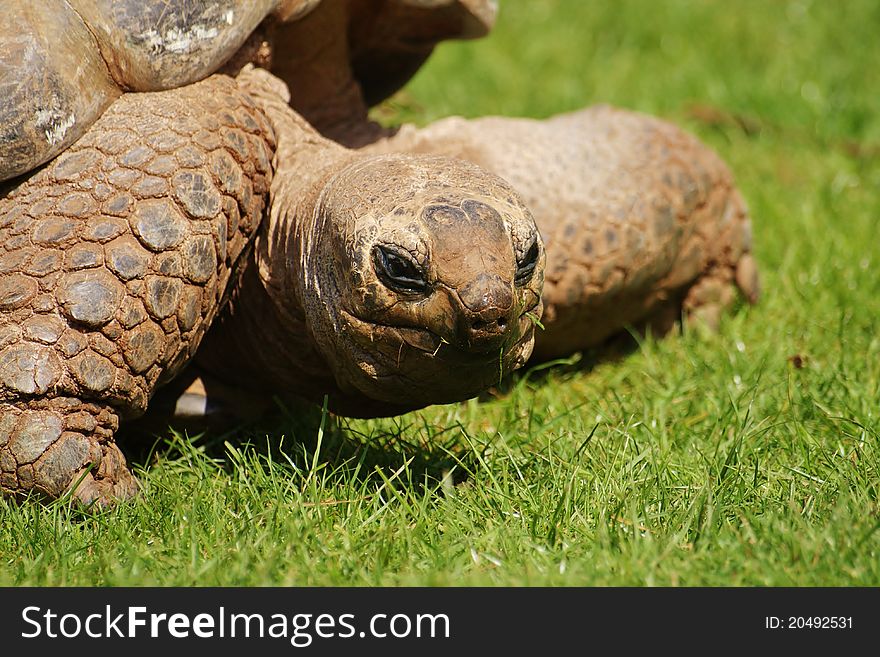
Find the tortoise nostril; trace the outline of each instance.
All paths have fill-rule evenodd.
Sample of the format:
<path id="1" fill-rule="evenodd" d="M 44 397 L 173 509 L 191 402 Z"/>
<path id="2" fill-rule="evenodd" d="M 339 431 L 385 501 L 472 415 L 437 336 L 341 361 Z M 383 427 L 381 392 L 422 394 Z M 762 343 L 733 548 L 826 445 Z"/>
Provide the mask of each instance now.
<path id="1" fill-rule="evenodd" d="M 490 321 L 486 321 L 476 318 L 471 321 L 470 327 L 472 332 L 477 333 L 500 333 L 505 331 L 507 327 L 507 322 L 506 318 L 502 317 L 498 319 Z"/>
<path id="2" fill-rule="evenodd" d="M 514 310 L 514 298 L 510 282 L 503 279 L 498 275 L 484 273 L 459 290 L 460 314 L 457 326 L 460 343 L 468 348 L 483 351 L 495 349 L 509 339 Z"/>
<path id="3" fill-rule="evenodd" d="M 462 348 L 480 353 L 486 353 L 496 350 L 507 342 L 511 337 L 512 318 L 505 313 L 498 311 L 496 312 L 486 312 L 481 316 L 477 315 L 463 316 L 461 322 L 458 326 L 458 338 L 459 344 Z"/>

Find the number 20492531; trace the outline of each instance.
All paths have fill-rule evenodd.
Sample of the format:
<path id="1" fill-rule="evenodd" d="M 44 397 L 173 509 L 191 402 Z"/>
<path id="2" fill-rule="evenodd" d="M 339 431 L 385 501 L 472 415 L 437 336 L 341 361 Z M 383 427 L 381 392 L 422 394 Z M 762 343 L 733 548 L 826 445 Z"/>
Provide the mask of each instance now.
<path id="1" fill-rule="evenodd" d="M 789 616 L 785 617 L 769 616 L 765 616 L 765 629 L 772 629 L 853 629 L 853 621 L 852 617 L 836 616 Z"/>

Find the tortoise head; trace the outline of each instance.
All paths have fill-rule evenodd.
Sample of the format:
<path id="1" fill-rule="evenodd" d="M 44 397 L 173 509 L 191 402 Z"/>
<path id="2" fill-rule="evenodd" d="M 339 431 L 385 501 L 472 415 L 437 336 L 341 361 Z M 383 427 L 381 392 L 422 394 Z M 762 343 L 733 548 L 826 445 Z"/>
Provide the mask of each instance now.
<path id="1" fill-rule="evenodd" d="M 309 254 L 303 301 L 312 319 L 315 337 L 333 367 L 335 378 L 344 392 L 357 393 L 379 401 L 413 406 L 457 401 L 476 395 L 525 362 L 533 349 L 535 325 L 540 316 L 545 256 L 541 239 L 531 214 L 515 191 L 504 180 L 470 163 L 449 158 L 389 155 L 358 159 L 335 175 L 322 191 L 317 210 L 319 218 L 305 252 Z"/>

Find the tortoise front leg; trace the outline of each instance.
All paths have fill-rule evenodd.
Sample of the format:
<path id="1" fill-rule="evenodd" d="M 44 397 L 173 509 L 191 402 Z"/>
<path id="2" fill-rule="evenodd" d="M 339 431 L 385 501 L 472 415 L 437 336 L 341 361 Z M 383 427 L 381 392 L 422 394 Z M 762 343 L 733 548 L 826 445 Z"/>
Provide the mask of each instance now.
<path id="1" fill-rule="evenodd" d="M 0 489 L 18 497 L 32 490 L 54 499 L 74 486 L 73 497 L 82 503 L 106 503 L 135 494 L 137 486 L 113 438 L 120 420 L 143 414 L 156 387 L 173 377 L 193 355 L 230 289 L 240 257 L 261 220 L 270 181 L 274 136 L 261 112 L 228 76 L 216 76 L 200 83 L 172 91 L 123 95 L 71 149 L 0 198 L 0 473 Z"/>

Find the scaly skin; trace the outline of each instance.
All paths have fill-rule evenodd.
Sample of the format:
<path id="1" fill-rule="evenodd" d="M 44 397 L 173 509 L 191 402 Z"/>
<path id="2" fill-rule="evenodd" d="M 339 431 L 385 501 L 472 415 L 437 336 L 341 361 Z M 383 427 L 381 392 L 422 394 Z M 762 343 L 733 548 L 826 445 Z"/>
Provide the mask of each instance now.
<path id="1" fill-rule="evenodd" d="M 85 502 L 130 496 L 137 488 L 112 438 L 120 418 L 142 414 L 157 383 L 171 378 L 194 353 L 233 281 L 235 267 L 260 221 L 270 182 L 274 136 L 263 115 L 230 78 L 219 76 L 175 91 L 123 95 L 72 148 L 0 199 L 0 473 L 0 489 L 18 495 L 32 490 L 56 498 L 82 477 L 75 497 Z"/>
<path id="2" fill-rule="evenodd" d="M 125 95 L 67 152 L 28 179 L 8 182 L 0 211 L 0 490 L 19 496 L 33 490 L 51 499 L 71 490 L 79 502 L 107 504 L 138 489 L 113 439 L 119 420 L 141 414 L 156 387 L 174 377 L 199 348 L 199 366 L 219 379 L 266 397 L 275 393 L 331 399 L 331 407 L 346 414 L 382 415 L 473 396 L 530 357 L 540 311 L 546 253 L 527 205 L 534 211 L 547 242 L 546 331 L 539 333 L 535 357 L 545 359 L 594 345 L 633 323 L 661 323 L 681 308 L 714 324 L 738 287 L 751 302 L 759 293 L 745 209 L 721 160 L 694 139 L 663 122 L 618 110 L 596 108 L 542 122 L 516 119 L 444 120 L 420 132 L 406 127 L 389 140 L 366 119 L 365 102 L 384 89 L 382 78 L 359 82 L 357 55 L 379 61 L 422 36 L 407 65 L 417 66 L 441 35 L 463 34 L 464 6 L 480 30 L 491 22 L 491 5 L 483 0 L 449 4 L 450 28 L 419 21 L 418 0 L 386 3 L 398 19 L 417 17 L 401 44 L 356 30 L 355 9 L 371 15 L 371 3 L 326 0 L 310 19 L 289 29 L 286 36 L 307 35 L 309 26 L 323 26 L 326 50 L 296 38 L 281 44 L 286 64 L 279 70 L 295 86 L 302 108 L 333 143 L 288 108 L 287 90 L 267 73 L 246 69 L 236 81 L 220 76 L 176 91 Z M 224 70 L 235 73 L 251 57 L 270 66 L 272 49 L 259 32 Z M 116 82 L 132 52 L 101 41 L 102 56 Z M 420 285 L 416 290 L 397 289 L 386 278 L 405 261 Z M 413 73 L 407 66 L 385 74 L 392 87 Z M 312 9 L 313 1 L 285 0 L 282 8 Z M 359 152 L 342 147 L 378 140 Z M 258 229 L 269 195 L 272 211 Z M 158 71 L 157 85 L 174 76 Z"/>
<path id="3" fill-rule="evenodd" d="M 671 124 L 641 114 L 600 106 L 542 121 L 493 117 L 466 120 L 455 117 L 441 120 L 425 128 L 404 127 L 394 136 L 365 148 L 365 152 L 437 153 L 467 159 L 501 175 L 519 191 L 534 215 L 547 249 L 543 330 L 536 335 L 535 360 L 545 360 L 601 344 L 605 339 L 636 323 L 653 322 L 658 329 L 668 328 L 669 311 L 683 310 L 715 327 L 722 309 L 734 302 L 737 287 L 750 303 L 758 297 L 757 273 L 751 254 L 751 231 L 746 209 L 726 166 L 709 148 Z"/>

